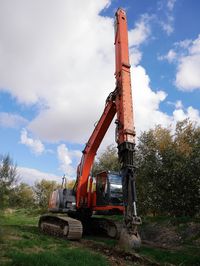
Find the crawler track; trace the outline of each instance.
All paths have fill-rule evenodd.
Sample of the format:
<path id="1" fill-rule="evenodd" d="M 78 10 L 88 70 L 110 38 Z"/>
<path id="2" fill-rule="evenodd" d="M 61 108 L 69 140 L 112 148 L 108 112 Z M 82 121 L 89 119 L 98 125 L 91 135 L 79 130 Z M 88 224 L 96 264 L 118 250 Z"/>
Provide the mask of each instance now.
<path id="1" fill-rule="evenodd" d="M 39 222 L 39 229 L 43 232 L 52 235 L 65 237 L 66 239 L 73 240 L 77 240 L 81 239 L 83 230 L 82 225 L 82 223 L 78 220 L 66 216 L 56 215 L 48 215 L 48 214 L 40 217 Z"/>

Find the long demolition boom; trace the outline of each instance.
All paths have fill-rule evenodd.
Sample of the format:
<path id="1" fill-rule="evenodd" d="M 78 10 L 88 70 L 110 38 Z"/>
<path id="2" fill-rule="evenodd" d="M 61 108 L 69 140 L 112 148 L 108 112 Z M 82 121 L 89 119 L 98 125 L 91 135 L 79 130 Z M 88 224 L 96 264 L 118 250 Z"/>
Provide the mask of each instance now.
<path id="1" fill-rule="evenodd" d="M 115 53 L 116 71 L 115 69 L 116 86 L 115 90 L 111 93 L 107 99 L 104 111 L 95 128 L 83 152 L 82 160 L 78 167 L 77 173 L 76 196 L 76 204 L 77 208 L 90 208 L 89 203 L 86 196 L 87 192 L 88 177 L 89 177 L 96 153 L 116 113 L 117 114 L 116 125 L 116 141 L 118 145 L 118 155 L 121 166 L 122 182 L 123 198 L 125 210 L 124 213 L 124 227 L 121 234 L 121 242 L 123 246 L 134 247 L 140 244 L 140 239 L 137 230 L 137 225 L 141 223 L 141 219 L 137 217 L 136 204 L 135 178 L 134 175 L 134 159 L 135 135 L 132 101 L 129 54 L 128 43 L 128 32 L 126 14 L 124 10 L 118 9 L 115 16 Z"/>
<path id="2" fill-rule="evenodd" d="M 128 35 L 127 20 L 125 11 L 121 9 L 117 10 L 115 20 L 115 45 L 116 67 L 115 75 L 116 79 L 116 100 L 117 118 L 116 122 L 117 126 L 116 131 L 116 140 L 118 144 L 118 155 L 121 167 L 123 198 L 125 210 L 124 217 L 124 227 L 121 233 L 120 241 L 123 246 L 132 247 L 140 246 L 140 238 L 137 229 L 137 225 L 141 224 L 141 218 L 137 217 L 136 202 L 135 175 L 134 177 L 134 156 L 135 138 L 134 119 L 132 101 L 131 81 L 130 72 L 129 52 L 128 43 Z"/>

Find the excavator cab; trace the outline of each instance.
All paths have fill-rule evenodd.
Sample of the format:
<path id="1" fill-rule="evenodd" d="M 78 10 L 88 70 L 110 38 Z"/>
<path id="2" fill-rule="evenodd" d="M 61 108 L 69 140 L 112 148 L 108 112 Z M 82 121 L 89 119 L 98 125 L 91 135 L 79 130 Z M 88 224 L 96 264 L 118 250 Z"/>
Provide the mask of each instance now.
<path id="1" fill-rule="evenodd" d="M 96 180 L 96 206 L 123 206 L 122 186 L 122 178 L 120 174 L 118 173 L 105 171 L 98 174 L 97 173 Z"/>

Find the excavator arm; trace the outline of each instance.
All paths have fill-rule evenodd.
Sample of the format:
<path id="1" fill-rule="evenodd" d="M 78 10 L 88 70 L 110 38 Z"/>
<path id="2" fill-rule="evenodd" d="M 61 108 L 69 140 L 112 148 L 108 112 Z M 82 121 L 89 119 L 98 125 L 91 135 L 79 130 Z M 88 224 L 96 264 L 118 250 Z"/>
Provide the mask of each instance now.
<path id="1" fill-rule="evenodd" d="M 94 160 L 96 153 L 114 117 L 116 113 L 116 107 L 114 99 L 115 98 L 114 94 L 110 94 L 110 95 L 107 100 L 105 106 L 104 111 L 95 128 L 92 134 L 83 151 L 83 153 L 81 161 L 77 169 L 77 180 L 75 188 L 76 196 L 76 204 L 77 208 L 85 207 L 89 208 L 86 195 L 87 195 L 88 178 L 89 178 L 91 170 Z"/>

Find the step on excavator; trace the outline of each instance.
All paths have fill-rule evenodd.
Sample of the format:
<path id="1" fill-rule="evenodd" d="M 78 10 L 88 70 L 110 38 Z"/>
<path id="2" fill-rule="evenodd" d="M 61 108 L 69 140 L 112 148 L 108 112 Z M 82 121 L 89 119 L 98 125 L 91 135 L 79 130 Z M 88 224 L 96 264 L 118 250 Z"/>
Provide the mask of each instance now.
<path id="1" fill-rule="evenodd" d="M 63 179 L 63 183 L 61 188 L 53 191 L 49 201 L 49 213 L 41 216 L 39 220 L 39 226 L 40 230 L 46 233 L 61 236 L 73 240 L 80 240 L 83 232 L 91 229 L 103 230 L 108 236 L 119 239 L 120 246 L 127 249 L 132 249 L 139 248 L 141 244 L 141 240 L 138 231 L 138 227 L 141 223 L 141 218 L 137 216 L 136 203 L 136 194 L 134 168 L 134 158 L 135 136 L 133 112 L 129 56 L 127 19 L 125 11 L 119 7 L 115 15 L 115 58 L 116 68 L 115 72 L 116 84 L 115 89 L 109 95 L 106 100 L 104 110 L 89 139 L 82 153 L 82 157 L 80 163 L 77 168 L 77 177 L 73 189 L 68 189 L 65 184 L 65 179 Z M 115 115 L 116 130 L 115 135 L 118 151 L 118 157 L 120 165 L 120 172 L 116 173 L 108 171 L 101 172 L 95 177 L 91 176 L 91 171 L 97 151 Z M 110 219 L 93 217 L 93 213 L 103 211 L 123 213 L 123 223 L 120 225 L 116 222 Z"/>

